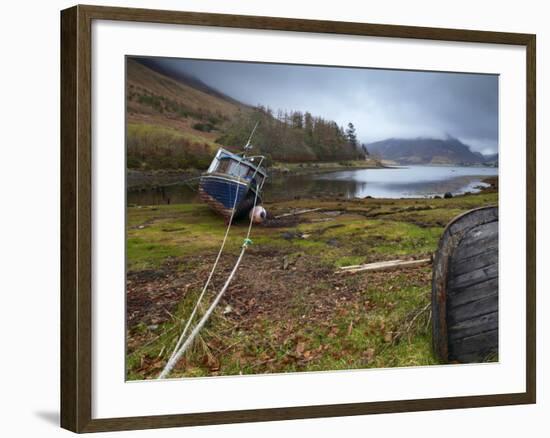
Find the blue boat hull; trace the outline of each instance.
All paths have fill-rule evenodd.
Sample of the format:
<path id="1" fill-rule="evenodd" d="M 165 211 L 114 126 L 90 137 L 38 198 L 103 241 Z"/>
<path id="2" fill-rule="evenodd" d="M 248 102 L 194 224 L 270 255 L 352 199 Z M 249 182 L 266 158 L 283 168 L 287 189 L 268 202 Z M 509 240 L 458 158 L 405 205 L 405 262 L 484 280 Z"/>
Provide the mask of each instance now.
<path id="1" fill-rule="evenodd" d="M 241 180 L 231 178 L 224 175 L 203 175 L 200 180 L 199 187 L 199 197 L 206 203 L 216 212 L 221 215 L 228 221 L 231 215 L 234 204 L 236 209 L 233 219 L 238 219 L 246 215 L 254 205 L 255 192 L 249 185 Z M 256 201 L 258 206 L 261 202 L 260 196 Z"/>

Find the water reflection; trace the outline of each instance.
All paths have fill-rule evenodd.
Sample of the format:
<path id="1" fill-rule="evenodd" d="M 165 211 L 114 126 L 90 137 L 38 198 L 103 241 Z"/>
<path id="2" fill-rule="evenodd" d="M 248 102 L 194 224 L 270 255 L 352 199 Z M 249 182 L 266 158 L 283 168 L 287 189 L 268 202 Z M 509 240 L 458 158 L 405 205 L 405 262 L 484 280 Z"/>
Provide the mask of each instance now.
<path id="1" fill-rule="evenodd" d="M 380 198 L 430 197 L 436 195 L 442 196 L 446 191 L 455 194 L 478 192 L 484 178 L 498 174 L 498 169 L 483 167 L 419 166 L 387 169 L 364 169 L 334 172 L 315 175 L 280 175 L 269 178 L 264 188 L 264 198 L 273 201 L 298 198 L 335 196 L 349 198 L 364 198 L 368 196 Z M 146 205 L 187 203 L 197 201 L 196 192 L 186 185 L 182 184 L 138 191 L 129 191 L 127 195 L 128 204 Z"/>
<path id="2" fill-rule="evenodd" d="M 192 202 L 198 198 L 195 190 L 194 190 L 186 184 L 175 184 L 167 186 L 135 190 L 127 190 L 127 205 L 151 205 L 174 204 L 179 204 Z"/>
<path id="3" fill-rule="evenodd" d="M 292 197 L 300 197 L 334 195 L 349 198 L 364 198 L 368 196 L 379 198 L 396 198 L 441 196 L 446 192 L 457 194 L 479 191 L 481 186 L 487 186 L 481 181 L 486 177 L 498 174 L 498 169 L 485 167 L 418 166 L 411 166 L 388 169 L 364 169 L 334 172 L 317 175 L 293 176 L 275 178 L 272 182 L 269 195 L 276 200 Z"/>

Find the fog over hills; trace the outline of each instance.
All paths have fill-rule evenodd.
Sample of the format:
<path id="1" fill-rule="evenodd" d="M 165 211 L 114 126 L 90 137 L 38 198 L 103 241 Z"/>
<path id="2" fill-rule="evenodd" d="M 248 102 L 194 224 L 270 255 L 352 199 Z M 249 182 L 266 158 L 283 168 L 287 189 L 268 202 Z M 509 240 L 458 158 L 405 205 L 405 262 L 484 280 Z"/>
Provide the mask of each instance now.
<path id="1" fill-rule="evenodd" d="M 390 138 L 412 139 L 417 138 L 445 139 L 445 135 L 449 134 L 470 146 L 473 151 L 489 154 L 498 153 L 498 76 L 485 74 L 396 70 L 342 67 L 180 59 L 155 58 L 155 69 L 163 68 L 172 78 L 179 74 L 200 79 L 201 83 L 249 106 L 261 105 L 276 110 L 292 110 L 312 113 L 345 127 L 350 121 L 355 125 L 359 142 L 370 143 Z"/>
<path id="2" fill-rule="evenodd" d="M 264 154 L 269 162 L 314 162 L 368 159 L 351 131 L 346 130 L 333 121 L 308 112 L 273 109 L 262 106 L 255 107 L 243 103 L 211 86 L 195 76 L 147 58 L 128 58 L 126 66 L 127 152 L 127 167 L 134 169 L 206 169 L 218 148 L 223 147 L 239 153 L 247 141 L 255 125 L 258 124 L 254 134 L 254 152 Z"/>
<path id="3" fill-rule="evenodd" d="M 184 166 L 197 161 L 203 167 L 219 146 L 234 147 L 245 143 L 254 124 L 261 121 L 255 140 L 264 153 L 279 161 L 323 161 L 350 159 L 363 152 L 362 142 L 373 156 L 405 164 L 477 164 L 498 165 L 498 77 L 490 75 L 366 69 L 160 58 L 129 58 L 127 65 L 127 99 L 129 139 L 137 154 L 132 166 L 143 166 L 145 161 L 157 167 L 172 165 Z M 162 156 L 154 165 L 151 159 L 144 160 L 142 150 L 153 151 L 153 139 L 169 145 L 175 152 L 185 149 L 185 154 L 178 161 Z M 353 122 L 357 142 L 355 151 L 346 139 L 346 127 Z"/>
<path id="4" fill-rule="evenodd" d="M 182 70 L 175 68 L 173 64 L 169 63 L 163 62 L 163 58 L 141 57 L 134 60 L 140 64 L 165 77 L 171 78 L 180 83 L 185 84 L 197 90 L 213 96 L 218 97 L 224 100 L 232 102 L 242 106 L 244 104 L 222 92 L 210 85 L 208 85 L 199 78 Z"/>
<path id="5" fill-rule="evenodd" d="M 461 164 L 465 165 L 480 164 L 498 162 L 498 154 L 494 154 L 486 156 L 478 152 L 472 151 L 470 147 L 459 140 L 450 136 L 444 139 L 426 138 L 405 139 L 393 138 L 371 143 L 367 145 L 370 153 L 383 159 L 394 161 L 400 164 Z"/>

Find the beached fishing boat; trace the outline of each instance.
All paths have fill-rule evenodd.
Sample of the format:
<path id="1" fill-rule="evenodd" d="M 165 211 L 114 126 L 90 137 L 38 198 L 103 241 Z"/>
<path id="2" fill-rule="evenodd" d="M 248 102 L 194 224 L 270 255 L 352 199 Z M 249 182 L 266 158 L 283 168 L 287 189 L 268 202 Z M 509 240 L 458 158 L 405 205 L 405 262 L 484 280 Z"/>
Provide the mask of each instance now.
<path id="1" fill-rule="evenodd" d="M 266 178 L 266 172 L 261 165 L 264 160 L 264 156 L 247 156 L 235 154 L 220 147 L 207 171 L 200 177 L 199 188 L 199 197 L 217 213 L 224 217 L 227 222 L 230 218 L 234 207 L 233 219 L 240 219 L 250 212 L 254 205 L 259 206 L 262 200 L 261 191 Z"/>

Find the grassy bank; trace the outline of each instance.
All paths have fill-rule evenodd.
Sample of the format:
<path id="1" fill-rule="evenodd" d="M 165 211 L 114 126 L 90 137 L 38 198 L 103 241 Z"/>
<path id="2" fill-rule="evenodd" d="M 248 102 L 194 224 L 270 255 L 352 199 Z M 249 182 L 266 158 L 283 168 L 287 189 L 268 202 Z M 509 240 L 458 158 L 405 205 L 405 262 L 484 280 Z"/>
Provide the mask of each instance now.
<path id="1" fill-rule="evenodd" d="M 248 251 L 235 279 L 191 351 L 178 364 L 172 376 L 201 376 L 424 365 L 438 363 L 431 350 L 429 301 L 431 286 L 431 267 L 426 267 L 390 272 L 363 273 L 344 276 L 334 273 L 339 266 L 402 258 L 421 258 L 433 253 L 445 225 L 455 216 L 469 209 L 498 202 L 498 194 L 491 190 L 480 194 L 444 199 L 295 200 L 264 205 L 273 216 L 305 208 L 320 208 L 316 212 L 270 220 L 264 225 L 254 227 L 252 234 L 253 244 Z M 225 230 L 222 220 L 200 203 L 128 208 L 127 239 L 128 276 L 127 281 L 128 379 L 154 378 L 162 368 L 208 275 Z M 214 277 L 207 303 L 223 283 L 232 267 L 246 231 L 246 224 L 236 224 L 232 230 L 219 271 Z"/>
<path id="2" fill-rule="evenodd" d="M 367 159 L 330 162 L 314 162 L 296 163 L 274 162 L 270 168 L 270 172 L 277 174 L 309 174 L 335 171 L 351 169 L 364 169 L 381 168 L 386 167 L 381 161 L 373 158 L 367 158 Z"/>
<path id="3" fill-rule="evenodd" d="M 147 171 L 168 170 L 203 169 L 207 168 L 218 147 L 213 141 L 192 133 L 168 127 L 144 123 L 127 123 L 127 166 L 131 169 Z"/>

